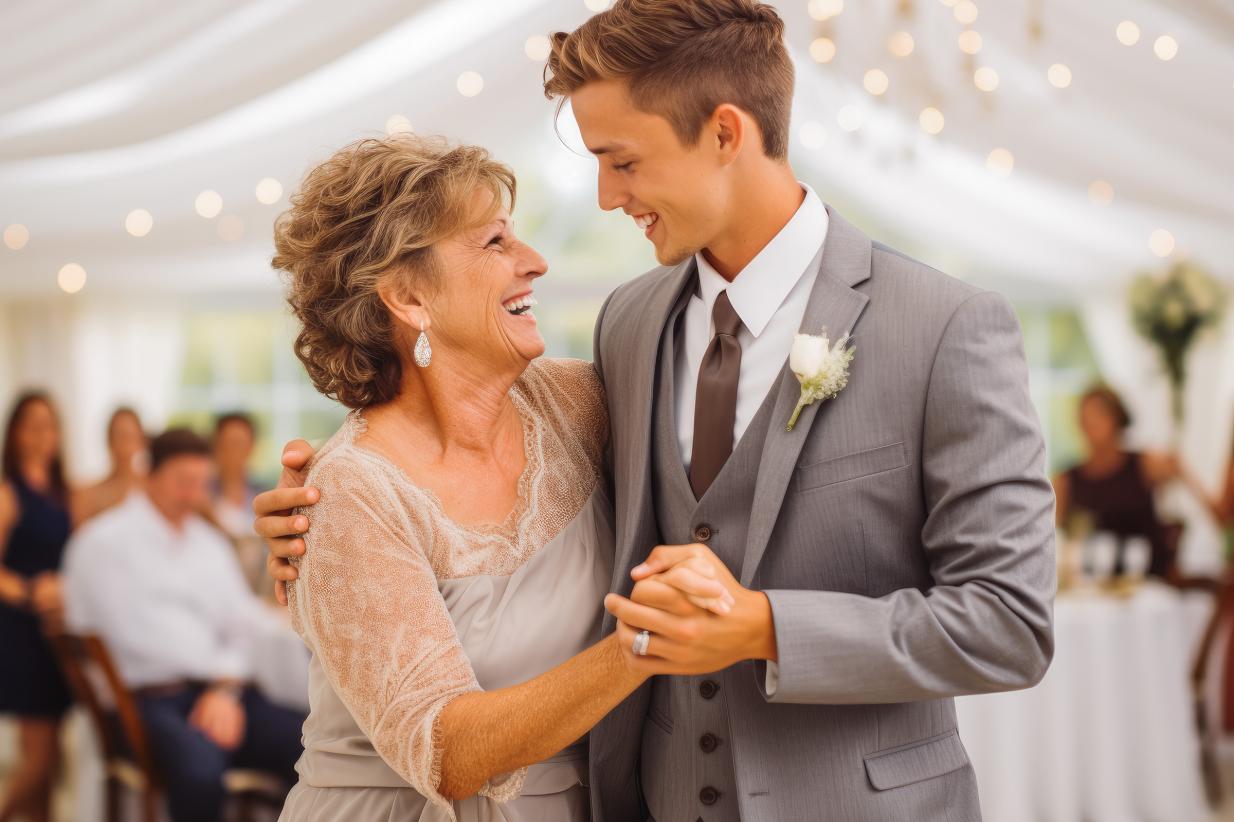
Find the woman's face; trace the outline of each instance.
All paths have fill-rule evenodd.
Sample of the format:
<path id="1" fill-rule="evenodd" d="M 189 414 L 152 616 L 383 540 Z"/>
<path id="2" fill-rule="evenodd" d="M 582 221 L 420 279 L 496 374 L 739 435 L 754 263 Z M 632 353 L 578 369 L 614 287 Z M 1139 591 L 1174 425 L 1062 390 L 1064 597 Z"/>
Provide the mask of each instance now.
<path id="1" fill-rule="evenodd" d="M 58 424 L 54 413 L 49 405 L 42 401 L 35 401 L 28 404 L 22 412 L 16 428 L 16 446 L 23 462 L 31 462 L 39 464 L 49 464 L 59 452 L 60 444 L 60 436 Z"/>
<path id="2" fill-rule="evenodd" d="M 146 437 L 137 418 L 133 414 L 124 413 L 117 416 L 112 423 L 109 440 L 109 444 L 113 462 L 117 465 L 131 465 L 142 457 L 147 447 Z"/>
<path id="3" fill-rule="evenodd" d="M 1116 443 L 1121 435 L 1121 431 L 1117 417 L 1103 401 L 1095 397 L 1090 397 L 1081 404 L 1080 411 L 1080 427 L 1084 436 L 1091 446 L 1104 446 Z"/>
<path id="4" fill-rule="evenodd" d="M 501 366 L 508 365 L 521 369 L 545 352 L 545 343 L 532 310 L 534 281 L 546 273 L 547 264 L 540 254 L 517 238 L 508 211 L 503 207 L 484 225 L 466 230 L 437 244 L 435 251 L 438 270 L 431 296 L 424 301 L 431 323 L 428 334 L 435 353 L 445 348 Z M 491 201 L 486 194 L 477 198 L 478 209 Z M 412 338 L 418 334 L 418 329 L 413 329 Z"/>

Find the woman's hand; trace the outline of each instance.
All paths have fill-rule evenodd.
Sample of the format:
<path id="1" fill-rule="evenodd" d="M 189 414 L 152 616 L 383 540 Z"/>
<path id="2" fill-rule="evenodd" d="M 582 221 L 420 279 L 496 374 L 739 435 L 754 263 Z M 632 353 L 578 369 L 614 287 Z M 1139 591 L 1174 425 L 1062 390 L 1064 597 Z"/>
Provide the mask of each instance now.
<path id="1" fill-rule="evenodd" d="M 631 571 L 636 583 L 630 599 L 611 593 L 605 599 L 605 608 L 618 619 L 617 637 L 628 667 L 640 673 L 689 675 L 709 673 L 747 659 L 778 659 L 771 605 L 764 593 L 743 588 L 711 550 L 700 544 L 657 547 L 643 564 Z M 696 605 L 700 592 L 682 590 L 700 585 L 700 581 L 719 584 L 724 590 L 723 602 L 732 601 L 723 613 Z M 644 629 L 652 635 L 644 656 L 633 654 L 634 638 Z M 716 599 L 704 592 L 701 596 Z"/>
<path id="2" fill-rule="evenodd" d="M 39 616 L 45 620 L 58 620 L 63 614 L 64 607 L 62 581 L 59 574 L 52 572 L 47 572 L 34 577 L 31 587 L 30 602 L 31 609 Z"/>

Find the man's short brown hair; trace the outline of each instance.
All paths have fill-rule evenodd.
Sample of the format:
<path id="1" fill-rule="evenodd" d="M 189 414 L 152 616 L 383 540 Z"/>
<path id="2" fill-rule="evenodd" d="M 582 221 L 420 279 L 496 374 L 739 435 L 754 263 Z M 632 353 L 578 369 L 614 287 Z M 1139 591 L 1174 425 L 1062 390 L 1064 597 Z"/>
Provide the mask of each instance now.
<path id="1" fill-rule="evenodd" d="M 150 469 L 153 473 L 174 458 L 184 456 L 194 456 L 209 458 L 213 455 L 208 442 L 196 433 L 186 428 L 172 428 L 155 437 L 150 443 Z"/>
<path id="2" fill-rule="evenodd" d="M 765 154 L 778 160 L 786 157 L 795 72 L 783 40 L 784 23 L 771 6 L 752 0 L 618 0 L 611 9 L 594 16 L 572 33 L 555 32 L 544 79 L 546 97 L 566 97 L 588 82 L 613 79 L 627 80 L 634 104 L 642 110 L 667 118 L 684 145 L 696 145 L 703 127 L 718 106 L 727 102 L 751 114 L 761 130 Z"/>

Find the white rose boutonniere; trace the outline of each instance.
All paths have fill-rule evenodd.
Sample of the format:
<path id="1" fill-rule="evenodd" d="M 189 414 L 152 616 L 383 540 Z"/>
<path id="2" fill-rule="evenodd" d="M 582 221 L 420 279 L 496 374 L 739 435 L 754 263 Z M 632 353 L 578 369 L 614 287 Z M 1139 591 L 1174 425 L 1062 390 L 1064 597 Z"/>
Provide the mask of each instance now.
<path id="1" fill-rule="evenodd" d="M 847 385 L 849 365 L 855 355 L 855 348 L 848 348 L 849 336 L 845 335 L 837 341 L 834 347 L 830 347 L 826 328 L 821 335 L 796 334 L 789 360 L 790 368 L 801 384 L 801 395 L 787 425 L 787 432 L 792 431 L 803 409 L 814 402 L 830 399 L 839 394 Z"/>

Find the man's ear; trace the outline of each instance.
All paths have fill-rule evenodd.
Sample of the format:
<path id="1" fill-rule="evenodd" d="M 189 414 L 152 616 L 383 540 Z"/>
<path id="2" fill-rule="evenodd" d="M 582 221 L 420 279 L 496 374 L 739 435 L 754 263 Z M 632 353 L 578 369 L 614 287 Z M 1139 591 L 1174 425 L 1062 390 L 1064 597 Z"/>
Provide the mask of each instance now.
<path id="1" fill-rule="evenodd" d="M 748 135 L 747 115 L 735 105 L 725 103 L 717 107 L 712 116 L 707 129 L 709 139 L 713 140 L 716 148 L 725 164 L 733 162 L 739 155 Z"/>

